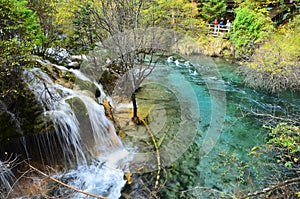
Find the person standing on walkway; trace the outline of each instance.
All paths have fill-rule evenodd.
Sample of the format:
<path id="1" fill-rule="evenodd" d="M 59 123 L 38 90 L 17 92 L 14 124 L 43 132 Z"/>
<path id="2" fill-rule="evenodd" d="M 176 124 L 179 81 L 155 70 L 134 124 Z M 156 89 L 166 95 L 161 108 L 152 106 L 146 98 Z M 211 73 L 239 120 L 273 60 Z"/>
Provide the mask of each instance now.
<path id="1" fill-rule="evenodd" d="M 226 32 L 229 32 L 231 26 L 231 22 L 228 20 L 227 19 L 226 28 Z"/>
<path id="2" fill-rule="evenodd" d="M 219 22 L 219 24 L 220 28 L 224 28 L 224 24 L 225 26 L 224 22 L 225 24 L 224 19 L 224 18 L 222 17 Z"/>
<path id="3" fill-rule="evenodd" d="M 215 18 L 214 23 L 214 35 L 218 34 L 217 33 L 218 24 L 218 20 L 219 19 Z"/>

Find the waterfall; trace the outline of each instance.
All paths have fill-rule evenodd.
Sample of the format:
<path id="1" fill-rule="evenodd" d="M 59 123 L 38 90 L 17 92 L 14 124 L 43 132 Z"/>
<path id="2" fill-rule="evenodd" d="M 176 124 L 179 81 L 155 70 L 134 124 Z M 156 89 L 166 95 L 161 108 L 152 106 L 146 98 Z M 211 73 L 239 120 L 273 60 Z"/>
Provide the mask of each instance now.
<path id="1" fill-rule="evenodd" d="M 73 169 L 56 175 L 55 177 L 64 181 L 69 185 L 88 192 L 112 198 L 119 198 L 122 188 L 125 184 L 126 180 L 123 180 L 124 172 L 118 169 L 118 162 L 127 155 L 119 138 L 116 133 L 113 123 L 106 117 L 104 107 L 101 105 L 104 99 L 111 100 L 104 93 L 101 85 L 91 80 L 78 70 L 68 69 L 62 66 L 52 65 L 63 72 L 72 72 L 78 80 L 93 84 L 95 88 L 99 90 L 100 96 L 96 99 L 94 95 L 91 91 L 78 89 L 78 86 L 69 83 L 65 83 L 51 77 L 40 69 L 36 68 L 24 72 L 24 78 L 28 86 L 33 92 L 38 102 L 43 108 L 43 115 L 39 116 L 37 120 L 37 131 L 34 137 L 34 145 L 27 143 L 25 138 L 22 142 L 27 155 L 29 153 L 27 149 L 31 147 L 37 148 L 41 160 L 62 162 L 56 159 L 62 159 L 67 165 L 71 165 Z M 74 193 L 76 198 L 81 198 L 84 196 Z M 116 154 L 122 154 L 122 156 L 116 156 Z M 59 190 L 65 189 L 60 186 Z M 0 181 L 2 180 L 2 176 L 0 176 Z"/>
<path id="2" fill-rule="evenodd" d="M 79 123 L 76 117 L 74 112 L 71 108 L 70 104 L 66 102 L 66 97 L 71 94 L 71 90 L 64 87 L 60 85 L 54 83 L 50 77 L 39 69 L 35 68 L 30 71 L 25 72 L 25 76 L 27 81 L 30 88 L 34 93 L 38 101 L 42 106 L 44 110 L 43 113 L 43 118 L 44 127 L 46 132 L 44 134 L 36 136 L 37 141 L 37 145 L 40 150 L 44 150 L 51 158 L 51 159 L 55 159 L 55 155 L 52 147 L 59 147 L 63 155 L 64 160 L 68 163 L 72 163 L 75 157 L 77 163 L 87 162 L 86 161 L 83 148 L 81 145 L 81 141 Z M 52 124 L 54 128 L 55 138 L 53 136 L 50 127 Z M 44 152 L 40 152 L 41 155 Z"/>
<path id="3" fill-rule="evenodd" d="M 76 160 L 77 164 L 86 163 L 86 151 L 94 156 L 97 156 L 104 153 L 122 149 L 122 144 L 116 133 L 112 122 L 105 115 L 104 107 L 97 103 L 90 93 L 82 90 L 74 90 L 53 82 L 53 80 L 45 73 L 39 69 L 35 68 L 25 74 L 26 79 L 30 88 L 34 93 L 37 99 L 42 105 L 44 109 L 45 128 L 49 128 L 47 125 L 52 124 L 56 135 L 57 143 L 48 143 L 49 146 L 56 146 L 60 147 L 65 161 L 69 163 Z M 94 83 L 101 93 L 101 101 L 105 96 L 101 86 L 92 81 L 79 71 L 72 70 L 76 77 L 82 80 Z M 40 148 L 45 148 L 45 143 L 56 139 L 51 138 L 51 133 L 46 133 L 45 135 L 39 136 L 39 144 Z M 50 148 L 47 150 L 51 157 L 55 156 Z M 83 107 L 79 104 L 73 103 L 79 101 L 85 106 Z M 61 67 L 59 69 L 68 70 Z"/>
<path id="4" fill-rule="evenodd" d="M 85 81 L 92 82 L 96 86 L 100 93 L 100 95 L 98 98 L 98 103 L 92 98 L 84 92 L 76 90 L 71 91 L 72 94 L 67 98 L 72 98 L 76 97 L 80 99 L 84 103 L 86 108 L 88 111 L 89 118 L 93 132 L 94 140 L 97 147 L 96 150 L 102 153 L 106 151 L 111 152 L 110 148 L 114 151 L 118 149 L 123 148 L 122 144 L 119 138 L 116 134 L 113 124 L 105 115 L 104 107 L 98 104 L 102 104 L 105 98 L 112 103 L 111 99 L 107 96 L 103 90 L 103 86 L 95 81 L 93 81 L 80 71 L 72 69 L 68 69 L 62 66 L 53 65 L 61 70 L 68 71 L 72 72 L 78 79 Z"/>

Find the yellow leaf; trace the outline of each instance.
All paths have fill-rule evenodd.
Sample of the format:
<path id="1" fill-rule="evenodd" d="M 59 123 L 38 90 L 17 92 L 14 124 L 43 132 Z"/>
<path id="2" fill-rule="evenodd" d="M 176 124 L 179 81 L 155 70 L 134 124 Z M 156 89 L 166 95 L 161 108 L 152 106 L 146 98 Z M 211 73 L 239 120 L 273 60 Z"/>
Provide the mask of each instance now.
<path id="1" fill-rule="evenodd" d="M 133 180 L 132 178 L 132 174 L 128 172 L 126 174 L 125 172 L 125 177 L 127 181 L 127 182 L 129 185 L 132 184 Z"/>

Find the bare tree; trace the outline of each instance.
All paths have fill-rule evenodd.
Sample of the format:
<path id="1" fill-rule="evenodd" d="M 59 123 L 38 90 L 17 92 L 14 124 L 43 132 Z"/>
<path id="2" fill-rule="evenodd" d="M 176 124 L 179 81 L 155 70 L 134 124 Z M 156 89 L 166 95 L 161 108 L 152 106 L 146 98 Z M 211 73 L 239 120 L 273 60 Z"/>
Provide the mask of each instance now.
<path id="1" fill-rule="evenodd" d="M 108 40 L 103 41 L 103 44 L 106 49 L 110 49 L 110 52 L 114 52 L 110 58 L 113 62 L 117 61 L 118 63 L 117 71 L 113 71 L 120 75 L 127 74 L 125 79 L 132 83 L 126 86 L 123 84 L 122 88 L 127 87 L 124 91 L 127 91 L 126 96 L 130 95 L 133 103 L 133 121 L 138 122 L 139 120 L 137 114 L 137 105 L 135 96 L 135 92 L 145 78 L 150 74 L 153 69 L 153 66 L 151 60 L 146 66 L 144 61 L 146 54 L 153 56 L 153 48 L 145 48 L 145 38 L 140 36 L 147 30 L 139 29 L 140 23 L 141 10 L 144 0 L 130 0 L 120 1 L 114 0 L 112 1 L 102 2 L 102 16 L 98 15 L 97 16 L 99 26 L 106 30 L 107 34 L 110 36 Z M 130 70 L 135 67 L 135 70 Z M 113 64 L 107 66 L 113 66 Z"/>
<path id="2" fill-rule="evenodd" d="M 103 46 L 111 52 L 108 63 L 105 65 L 107 69 L 118 76 L 119 78 L 114 90 L 115 94 L 131 98 L 133 106 L 133 121 L 139 122 L 137 114 L 137 106 L 135 97 L 135 93 L 142 83 L 151 73 L 159 60 L 166 51 L 166 45 L 170 48 L 172 44 L 168 38 L 169 31 L 164 30 L 157 28 L 137 28 L 132 30 L 127 30 L 121 33 L 115 35 L 103 42 Z M 159 52 L 159 55 L 155 54 Z"/>
<path id="3" fill-rule="evenodd" d="M 150 74 L 153 70 L 160 56 L 156 56 L 158 52 L 163 53 L 170 50 L 174 45 L 174 41 L 179 41 L 179 37 L 184 37 L 173 31 L 164 30 L 160 28 L 147 28 L 151 21 L 141 21 L 142 17 L 142 9 L 144 0 L 125 0 L 123 1 L 114 0 L 110 1 L 101 1 L 101 8 L 91 10 L 95 18 L 95 22 L 102 31 L 99 31 L 97 35 L 100 42 L 101 42 L 100 49 L 93 52 L 90 56 L 89 64 L 84 63 L 81 69 L 95 77 L 95 70 L 101 73 L 106 70 L 115 75 L 119 80 L 114 91 L 131 98 L 133 105 L 133 120 L 138 124 L 137 107 L 135 93 L 142 83 Z"/>

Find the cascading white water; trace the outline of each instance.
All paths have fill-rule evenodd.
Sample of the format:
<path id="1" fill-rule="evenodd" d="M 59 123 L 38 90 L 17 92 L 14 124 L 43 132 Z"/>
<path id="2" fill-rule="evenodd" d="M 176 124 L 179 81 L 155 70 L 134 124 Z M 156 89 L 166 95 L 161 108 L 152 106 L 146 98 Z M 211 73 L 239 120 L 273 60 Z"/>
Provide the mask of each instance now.
<path id="1" fill-rule="evenodd" d="M 101 95 L 98 98 L 98 103 L 92 98 L 84 92 L 77 90 L 69 90 L 70 94 L 66 99 L 75 98 L 79 98 L 84 104 L 88 112 L 88 114 L 91 125 L 93 131 L 93 135 L 95 143 L 95 148 L 96 152 L 100 152 L 102 153 L 114 151 L 119 149 L 123 149 L 122 143 L 119 138 L 116 134 L 114 126 L 112 122 L 107 118 L 105 114 L 104 107 L 99 105 L 103 103 L 104 98 L 107 98 L 107 100 L 110 100 L 103 90 L 102 85 L 98 84 L 97 82 L 93 81 L 78 70 L 70 69 L 66 68 L 62 66 L 53 65 L 61 70 L 67 70 L 73 73 L 76 77 L 76 78 L 80 79 L 84 81 L 92 82 L 98 89 Z"/>
<path id="2" fill-rule="evenodd" d="M 71 94 L 70 90 L 58 84 L 54 84 L 51 78 L 47 74 L 43 72 L 39 69 L 36 68 L 31 71 L 26 72 L 25 76 L 27 80 L 29 86 L 34 93 L 38 101 L 41 103 L 44 110 L 45 128 L 49 128 L 46 126 L 51 123 L 52 123 L 54 127 L 56 136 L 58 140 L 58 143 L 50 143 L 55 141 L 54 140 L 50 132 L 46 132 L 44 136 L 39 136 L 37 140 L 39 148 L 46 148 L 51 158 L 55 157 L 50 147 L 59 145 L 61 147 L 64 159 L 66 162 L 71 163 L 74 161 L 74 157 L 77 161 L 77 164 L 80 163 L 86 162 L 86 160 L 83 149 L 81 143 L 79 124 L 74 112 L 71 107 L 66 101 L 66 97 Z"/>
<path id="3" fill-rule="evenodd" d="M 111 167 L 111 162 L 118 162 L 119 157 L 112 155 L 110 160 L 110 155 L 120 151 L 124 152 L 122 144 L 116 133 L 112 122 L 106 117 L 104 107 L 100 104 L 106 96 L 102 89 L 102 86 L 92 81 L 79 71 L 71 70 L 77 78 L 94 83 L 101 93 L 99 99 L 100 103 L 96 102 L 89 92 L 78 90 L 74 90 L 53 82 L 53 80 L 45 73 L 39 69 L 35 68 L 25 73 L 25 78 L 30 88 L 34 93 L 37 99 L 42 105 L 44 109 L 45 128 L 47 128 L 47 124 L 53 125 L 56 136 L 56 139 L 52 139 L 52 134 L 49 132 L 38 136 L 38 148 L 50 147 L 46 150 L 42 149 L 48 153 L 42 155 L 48 155 L 55 159 L 55 155 L 51 147 L 55 147 L 60 147 L 65 161 L 70 164 L 76 161 L 77 169 L 56 176 L 62 178 L 67 175 L 71 175 L 73 180 L 69 182 L 72 186 L 89 191 L 96 194 L 109 196 L 111 198 L 119 198 L 121 190 L 125 183 L 123 179 L 124 172 L 98 163 L 103 161 L 107 162 Z M 84 105 L 85 113 L 79 113 L 84 119 L 80 118 L 76 113 L 76 105 L 72 104 L 72 100 L 80 100 L 81 106 Z M 94 156 L 91 159 L 97 159 L 91 164 L 87 164 L 87 158 L 86 154 Z M 69 70 L 61 66 L 56 66 L 61 70 Z M 81 199 L 81 195 L 75 196 Z"/>
<path id="4" fill-rule="evenodd" d="M 53 123 L 56 133 L 58 133 L 59 143 L 63 150 L 65 159 L 70 161 L 75 158 L 79 161 L 85 160 L 84 155 L 84 151 L 82 147 L 83 140 L 81 134 L 86 134 L 85 129 L 80 129 L 81 124 L 76 117 L 73 109 L 67 101 L 74 98 L 80 99 L 85 106 L 92 131 L 92 135 L 94 144 L 90 150 L 97 153 L 95 155 L 122 148 L 122 144 L 115 131 L 113 124 L 106 116 L 103 106 L 99 105 L 96 101 L 85 92 L 78 90 L 73 90 L 58 84 L 55 84 L 50 77 L 39 69 L 34 69 L 30 72 L 27 72 L 27 77 L 30 87 L 34 92 L 38 100 L 40 101 L 44 108 L 45 119 L 46 117 Z M 90 80 L 82 74 L 76 72 L 79 78 L 86 80 L 84 81 Z M 74 153 L 70 150 L 74 147 Z M 102 93 L 102 98 L 106 95 Z M 102 88 L 98 85 L 99 88 Z"/>
<path id="5" fill-rule="evenodd" d="M 77 169 L 68 171 L 68 173 L 62 174 L 58 176 L 53 177 L 58 178 L 63 181 L 67 180 L 68 185 L 76 188 L 88 193 L 91 193 L 112 199 L 120 198 L 121 194 L 120 190 L 122 189 L 126 182 L 123 178 L 124 174 L 121 170 L 115 169 L 108 167 L 104 164 L 97 162 L 92 163 L 94 164 L 88 165 L 80 165 Z M 88 197 L 81 193 L 75 193 L 72 195 L 72 199 L 93 198 L 95 197 Z M 61 188 L 60 192 L 64 192 L 65 188 Z"/>

